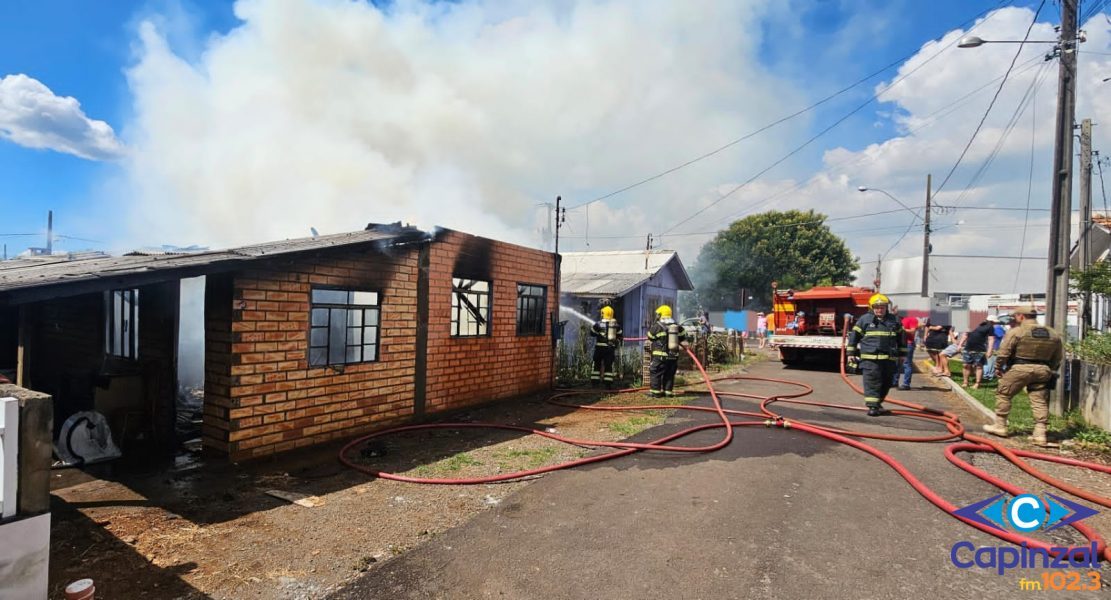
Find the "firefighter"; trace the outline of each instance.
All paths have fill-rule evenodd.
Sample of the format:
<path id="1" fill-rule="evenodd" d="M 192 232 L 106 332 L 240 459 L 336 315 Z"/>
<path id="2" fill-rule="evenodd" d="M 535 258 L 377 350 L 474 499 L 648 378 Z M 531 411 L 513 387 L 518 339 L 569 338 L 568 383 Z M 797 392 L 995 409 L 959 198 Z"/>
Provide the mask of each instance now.
<path id="1" fill-rule="evenodd" d="M 646 335 L 652 356 L 650 366 L 650 395 L 654 397 L 665 396 L 670 397 L 674 395 L 673 388 L 680 349 L 688 346 L 687 335 L 683 327 L 673 320 L 671 306 L 661 305 L 656 310 L 657 321 L 650 327 Z"/>
<path id="2" fill-rule="evenodd" d="M 1006 332 L 996 354 L 997 368 L 1003 372 L 996 391 L 996 415 L 993 424 L 983 426 L 984 431 L 1000 437 L 1008 437 L 1007 422 L 1011 406 L 1011 398 L 1025 387 L 1028 392 L 1035 422 L 1032 440 L 1036 446 L 1047 447 L 1046 428 L 1048 417 L 1048 392 L 1055 386 L 1057 375 L 1063 356 L 1063 342 L 1059 332 L 1037 323 L 1035 306 L 1023 304 L 1014 311 L 1014 326 Z"/>
<path id="3" fill-rule="evenodd" d="M 895 316 L 889 313 L 890 301 L 885 295 L 876 293 L 869 300 L 870 312 L 862 316 L 853 327 L 848 337 L 846 349 L 849 366 L 861 368 L 865 400 L 869 416 L 879 416 L 886 413 L 882 405 L 892 385 L 898 361 L 906 355 L 905 333 L 901 324 Z"/>
<path id="4" fill-rule="evenodd" d="M 616 352 L 621 346 L 623 338 L 622 329 L 614 317 L 614 309 L 609 306 L 603 306 L 600 311 L 601 319 L 592 325 L 592 333 L 595 339 L 593 358 L 593 370 L 591 376 L 591 387 L 597 387 L 600 380 L 604 381 L 605 389 L 610 389 L 614 381 L 614 365 Z"/>

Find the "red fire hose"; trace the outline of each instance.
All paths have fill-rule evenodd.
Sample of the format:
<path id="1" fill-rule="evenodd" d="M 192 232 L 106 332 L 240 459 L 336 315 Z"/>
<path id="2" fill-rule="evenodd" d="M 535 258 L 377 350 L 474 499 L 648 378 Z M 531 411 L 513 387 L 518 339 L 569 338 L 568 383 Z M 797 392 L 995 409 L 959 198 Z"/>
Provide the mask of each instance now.
<path id="1" fill-rule="evenodd" d="M 806 384 L 789 380 L 748 376 L 734 376 L 711 379 L 693 353 L 686 349 L 701 374 L 712 400 L 712 407 L 663 404 L 628 407 L 595 407 L 562 402 L 558 399 L 591 392 L 575 390 L 562 390 L 547 400 L 553 404 L 588 410 L 616 411 L 666 409 L 714 412 L 721 421 L 684 429 L 648 443 L 617 442 L 577 439 L 526 427 L 489 423 L 447 423 L 401 426 L 365 435 L 345 445 L 339 453 L 339 461 L 351 468 L 379 478 L 415 483 L 460 485 L 497 482 L 518 479 L 566 468 L 608 460 L 646 450 L 677 452 L 712 452 L 731 444 L 735 427 L 764 426 L 799 431 L 841 443 L 870 454 L 890 466 L 927 500 L 956 519 L 1006 541 L 1044 550 L 1056 556 L 1062 551 L 1035 539 L 990 527 L 955 514 L 958 509 L 916 478 L 907 468 L 888 454 L 855 438 L 910 442 L 960 441 L 946 446 L 945 456 L 953 465 L 1012 495 L 1026 493 L 1022 489 L 972 466 L 959 457 L 957 453 L 972 452 L 996 453 L 1027 473 L 1056 488 L 1102 506 L 1111 507 L 1111 500 L 1053 478 L 1030 465 L 1023 458 L 1043 461 L 1111 473 L 1111 466 L 1007 448 L 995 441 L 967 434 L 957 414 L 891 398 L 886 401 L 910 410 L 892 410 L 891 414 L 942 423 L 948 433 L 922 436 L 907 436 L 843 430 L 787 419 L 771 410 L 770 405 L 780 402 L 856 411 L 865 410 L 860 407 L 798 399 L 813 393 L 813 388 Z M 350 450 L 373 439 L 410 431 L 429 429 L 496 429 L 525 432 L 572 445 L 596 448 L 611 448 L 615 451 L 543 467 L 486 477 L 435 479 L 405 476 L 381 471 L 354 462 L 346 456 Z M 722 381 L 760 381 L 796 387 L 798 391 L 767 396 L 736 392 L 718 392 L 714 384 Z M 706 446 L 682 446 L 669 444 L 696 432 L 718 428 L 725 429 L 721 441 Z M 1091 542 L 1095 542 L 1102 560 L 1111 561 L 1111 551 L 1101 536 L 1083 523 L 1077 522 L 1069 525 Z M 721 401 L 722 396 L 760 400 L 760 413 L 723 408 Z M 850 380 L 844 370 L 844 350 L 842 346 L 841 378 L 859 394 L 861 389 Z M 1067 555 L 1088 547 L 1075 547 L 1062 550 Z M 629 388 L 616 393 L 640 392 L 645 388 Z M 758 420 L 734 421 L 733 417 L 750 417 Z"/>

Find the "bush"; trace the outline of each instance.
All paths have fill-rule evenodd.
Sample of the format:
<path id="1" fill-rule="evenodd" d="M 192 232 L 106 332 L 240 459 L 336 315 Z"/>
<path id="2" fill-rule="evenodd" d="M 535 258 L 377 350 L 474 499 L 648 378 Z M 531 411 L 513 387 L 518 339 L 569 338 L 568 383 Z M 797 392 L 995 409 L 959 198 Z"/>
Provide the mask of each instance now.
<path id="1" fill-rule="evenodd" d="M 588 341 L 589 334 L 581 331 L 578 340 L 570 344 L 560 341 L 557 348 L 557 382 L 561 387 L 588 384 L 593 367 L 593 344 Z M 640 344 L 627 343 L 617 354 L 614 366 L 618 381 L 624 386 L 633 387 L 641 386 L 642 372 L 643 348 Z"/>
<path id="2" fill-rule="evenodd" d="M 1105 365 L 1111 365 L 1111 334 L 1092 331 L 1088 333 L 1084 339 L 1079 341 L 1073 340 L 1069 342 L 1069 348 L 1072 353 L 1084 361 L 1096 364 Z"/>

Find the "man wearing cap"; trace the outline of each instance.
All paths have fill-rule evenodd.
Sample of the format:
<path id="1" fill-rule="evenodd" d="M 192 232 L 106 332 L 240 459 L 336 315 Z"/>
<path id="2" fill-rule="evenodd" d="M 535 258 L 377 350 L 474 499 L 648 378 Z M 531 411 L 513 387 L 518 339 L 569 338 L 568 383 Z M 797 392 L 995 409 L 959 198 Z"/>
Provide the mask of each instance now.
<path id="1" fill-rule="evenodd" d="M 863 375 L 864 397 L 869 416 L 879 416 L 885 413 L 882 404 L 892 386 L 898 360 L 906 357 L 905 331 L 897 318 L 888 312 L 890 301 L 884 294 L 875 294 L 868 300 L 872 311 L 862 316 L 853 327 L 849 334 L 846 346 L 849 366 L 859 366 Z"/>
<path id="2" fill-rule="evenodd" d="M 996 436 L 1007 437 L 1007 421 L 1011 405 L 1011 398 L 1024 388 L 1028 391 L 1035 423 L 1032 441 L 1037 446 L 1047 446 L 1046 428 L 1048 419 L 1048 396 L 1064 355 L 1063 342 L 1059 333 L 1050 328 L 1037 323 L 1035 306 L 1023 304 L 1014 311 L 1015 326 L 1006 333 L 996 355 L 996 366 L 1003 374 L 996 391 L 996 417 L 992 424 L 983 426 L 983 430 Z"/>

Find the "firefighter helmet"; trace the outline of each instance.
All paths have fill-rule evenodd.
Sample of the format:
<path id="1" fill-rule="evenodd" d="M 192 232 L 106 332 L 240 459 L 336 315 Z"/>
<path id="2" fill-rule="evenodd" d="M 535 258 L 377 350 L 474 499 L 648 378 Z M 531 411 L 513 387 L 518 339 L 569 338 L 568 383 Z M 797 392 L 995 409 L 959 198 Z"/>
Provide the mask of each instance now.
<path id="1" fill-rule="evenodd" d="M 672 318 L 672 310 L 670 306 L 665 304 L 658 307 L 655 312 L 658 317 L 663 318 Z"/>
<path id="2" fill-rule="evenodd" d="M 882 305 L 890 306 L 890 301 L 886 295 L 878 293 L 870 297 L 869 302 L 869 306 L 873 306 Z"/>
<path id="3" fill-rule="evenodd" d="M 603 306 L 601 309 L 601 315 L 603 319 L 612 319 L 614 315 L 614 311 L 612 307 L 608 306 Z"/>

